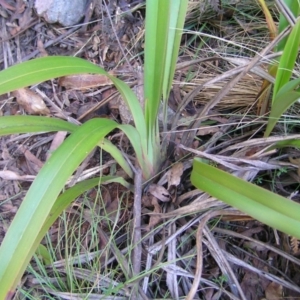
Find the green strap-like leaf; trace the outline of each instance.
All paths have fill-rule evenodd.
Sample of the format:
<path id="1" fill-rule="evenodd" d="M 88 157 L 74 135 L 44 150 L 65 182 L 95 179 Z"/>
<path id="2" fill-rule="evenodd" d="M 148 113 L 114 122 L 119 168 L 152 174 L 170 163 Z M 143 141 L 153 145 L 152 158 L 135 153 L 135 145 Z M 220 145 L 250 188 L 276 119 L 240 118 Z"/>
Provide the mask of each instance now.
<path id="1" fill-rule="evenodd" d="M 289 139 L 281 141 L 280 141 L 271 146 L 264 151 L 266 152 L 271 151 L 271 150 L 280 148 L 279 149 L 287 147 L 291 147 L 300 148 L 300 140 L 298 139 Z"/>
<path id="2" fill-rule="evenodd" d="M 69 75 L 87 73 L 104 75 L 110 78 L 117 88 L 130 109 L 132 113 L 135 124 L 141 136 L 146 136 L 146 128 L 144 114 L 137 97 L 129 87 L 129 86 L 117 78 L 109 74 L 102 68 L 82 59 L 74 57 L 56 56 L 44 57 L 35 59 L 22 63 L 18 64 L 0 72 L 0 95 L 24 87 L 35 84 L 58 77 Z M 146 149 L 146 143 L 143 147 Z"/>
<path id="3" fill-rule="evenodd" d="M 147 0 L 146 20 L 145 29 L 146 27 L 145 44 L 145 56 L 144 79 L 145 110 L 145 115 L 147 126 L 147 135 L 150 140 L 153 136 L 152 132 L 156 129 L 155 125 L 157 121 L 157 114 L 159 107 L 162 94 L 162 88 L 165 64 L 167 45 L 169 28 L 170 10 L 172 5 L 172 1 Z"/>
<path id="4" fill-rule="evenodd" d="M 119 183 L 131 190 L 133 189 L 130 184 L 127 183 L 122 177 L 110 176 L 103 176 L 103 177 L 86 180 L 78 183 L 74 186 L 65 191 L 63 194 L 58 197 L 53 206 L 50 213 L 47 218 L 38 235 L 35 241 L 32 241 L 31 253 L 33 253 L 46 233 L 55 221 L 59 216 L 71 203 L 75 199 L 85 192 L 92 188 L 96 186 L 104 183 L 108 183 L 112 182 Z"/>
<path id="5" fill-rule="evenodd" d="M 288 8 L 295 18 L 296 18 L 299 16 L 300 8 L 300 4 L 298 0 L 283 0 Z M 280 14 L 279 27 L 279 33 L 283 32 L 289 25 L 289 23 L 282 13 Z M 284 50 L 288 37 L 285 37 L 279 42 L 275 50 L 279 52 Z"/>
<path id="6" fill-rule="evenodd" d="M 148 159 L 149 158 L 146 154 L 147 152 L 142 149 L 142 145 L 140 142 L 141 138 L 139 132 L 133 127 L 127 124 L 123 124 L 118 126 L 118 128 L 122 130 L 126 135 L 130 141 L 134 149 L 137 160 L 143 172 L 144 178 L 150 178 L 151 175 L 153 175 L 153 171 L 152 164 Z"/>
<path id="7" fill-rule="evenodd" d="M 300 93 L 297 91 L 289 91 L 291 92 L 287 92 L 284 94 L 280 94 L 275 100 L 275 101 L 272 106 L 270 114 L 268 120 L 268 122 L 266 130 L 264 134 L 265 137 L 268 137 L 279 119 L 286 110 L 300 98 Z"/>
<path id="8" fill-rule="evenodd" d="M 282 56 L 281 56 L 276 76 L 273 93 L 273 98 L 272 102 L 274 105 L 275 101 L 278 91 L 287 83 L 288 83 L 291 77 L 298 54 L 298 50 L 300 42 L 300 18 L 294 27 L 291 32 L 286 43 Z"/>
<path id="9" fill-rule="evenodd" d="M 198 159 L 194 159 L 193 166 L 193 170 L 191 176 L 191 180 L 194 186 L 203 191 L 248 214 L 254 218 L 268 225 L 300 239 L 300 205 L 293 201 L 285 198 L 234 176 L 216 168 L 202 162 Z"/>
<path id="10" fill-rule="evenodd" d="M 159 128 L 157 118 L 162 95 L 167 102 L 173 78 L 181 39 L 181 35 L 187 8 L 188 0 L 174 0 L 170 1 L 148 0 L 146 2 L 147 9 L 146 10 L 145 58 L 144 77 L 145 113 L 147 132 L 147 155 L 150 163 L 155 171 L 161 162 L 159 157 L 164 154 L 160 151 L 159 134 Z M 167 105 L 165 101 L 163 111 L 164 119 L 166 119 Z"/>
<path id="11" fill-rule="evenodd" d="M 105 151 L 111 154 L 111 155 L 122 168 L 129 176 L 129 177 L 133 178 L 133 172 L 131 168 L 124 157 L 124 156 L 122 153 L 113 143 L 106 139 L 103 139 L 98 145 Z"/>
<path id="12" fill-rule="evenodd" d="M 163 94 L 163 100 L 167 101 L 169 96 L 170 90 L 172 86 L 175 70 L 177 62 L 182 33 L 186 14 L 188 4 L 188 0 L 172 0 L 169 28 L 167 50 L 166 55 L 166 59 L 164 71 Z"/>
<path id="13" fill-rule="evenodd" d="M 52 155 L 40 171 L 27 193 L 15 217 L 8 230 L 0 248 L 0 260 L 1 264 L 0 273 L 0 299 L 5 299 L 8 294 L 13 292 L 19 281 L 32 255 L 32 244 L 37 238 L 40 232 L 41 224 L 44 224 L 60 192 L 64 186 L 66 181 L 90 152 L 98 143 L 107 134 L 118 125 L 114 121 L 106 119 L 92 119 L 84 124 L 72 133 L 65 141 Z"/>
<path id="14" fill-rule="evenodd" d="M 78 128 L 78 126 L 62 120 L 54 118 L 43 117 L 33 116 L 5 116 L 0 118 L 0 136 L 12 134 L 28 133 L 39 132 L 48 132 L 63 131 L 72 132 Z"/>
<path id="15" fill-rule="evenodd" d="M 294 90 L 299 91 L 298 86 L 299 88 L 300 82 L 300 78 L 298 78 L 290 81 L 283 86 L 281 88 L 278 92 L 276 97 L 275 102 L 280 101 L 279 98 L 280 97 L 282 97 L 287 93 Z M 278 101 L 277 99 L 278 97 Z"/>

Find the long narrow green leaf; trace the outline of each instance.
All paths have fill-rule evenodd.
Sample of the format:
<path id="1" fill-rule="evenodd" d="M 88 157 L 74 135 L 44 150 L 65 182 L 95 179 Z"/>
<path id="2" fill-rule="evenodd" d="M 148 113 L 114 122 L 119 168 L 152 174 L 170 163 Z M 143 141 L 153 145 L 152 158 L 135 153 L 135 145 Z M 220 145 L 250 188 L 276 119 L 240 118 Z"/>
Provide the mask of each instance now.
<path id="1" fill-rule="evenodd" d="M 112 143 L 108 140 L 107 139 L 103 139 L 98 145 L 105 151 L 111 154 L 111 155 L 122 168 L 128 175 L 129 177 L 133 178 L 133 172 L 131 169 L 131 168 L 125 159 L 121 151 Z"/>
<path id="2" fill-rule="evenodd" d="M 278 91 L 290 80 L 294 67 L 298 53 L 298 50 L 300 42 L 300 18 L 294 27 L 291 32 L 286 43 L 283 53 L 280 59 L 275 82 L 274 86 L 272 103 L 274 104 Z"/>
<path id="3" fill-rule="evenodd" d="M 179 50 L 184 23 L 188 4 L 188 0 L 172 0 L 172 4 L 171 6 L 169 28 L 168 38 L 165 67 L 163 82 L 163 99 L 165 102 L 168 98 L 171 89 L 175 71 Z"/>
<path id="4" fill-rule="evenodd" d="M 157 128 L 155 127 L 157 120 L 157 114 L 159 107 L 162 94 L 162 88 L 166 55 L 168 36 L 169 27 L 170 9 L 173 1 L 147 0 L 146 5 L 147 8 L 146 13 L 146 19 L 145 52 L 144 83 L 145 107 L 145 115 L 147 127 L 147 135 L 151 140 L 154 136 L 153 131 Z"/>
<path id="5" fill-rule="evenodd" d="M 283 86 L 282 87 L 278 92 L 276 98 L 278 97 L 282 97 L 287 93 L 291 91 L 299 91 L 299 88 L 298 88 L 300 84 L 300 78 L 298 78 L 290 81 Z M 282 100 L 276 100 L 275 98 L 275 102 L 280 101 Z"/>
<path id="6" fill-rule="evenodd" d="M 55 56 L 50 57 L 44 57 L 35 59 L 18 64 L 0 72 L 0 94 L 3 94 L 24 87 L 58 77 L 75 74 L 88 73 L 96 73 L 106 75 L 108 74 L 102 69 L 82 59 L 73 57 Z"/>
<path id="7" fill-rule="evenodd" d="M 40 242 L 46 233 L 55 221 L 63 211 L 69 206 L 72 201 L 85 192 L 90 189 L 96 186 L 101 184 L 114 182 L 119 183 L 128 188 L 132 189 L 131 185 L 126 182 L 122 177 L 110 176 L 103 176 L 103 177 L 86 180 L 79 183 L 65 191 L 63 194 L 58 197 L 53 206 L 50 213 L 47 218 L 44 224 L 41 228 L 37 237 L 35 241 L 33 241 L 31 249 L 29 252 L 34 253 Z"/>
<path id="8" fill-rule="evenodd" d="M 124 179 L 120 177 L 110 176 L 104 176 L 99 178 L 95 178 L 83 181 L 70 188 L 57 198 L 50 213 L 47 218 L 38 235 L 35 241 L 32 241 L 31 249 L 29 252 L 33 253 L 43 245 L 39 244 L 46 233 L 55 221 L 64 210 L 70 205 L 72 201 L 85 192 L 90 189 L 100 184 L 114 182 L 122 184 L 126 187 L 130 188 L 130 186 Z M 42 247 L 42 250 L 46 251 L 46 248 Z"/>
<path id="9" fill-rule="evenodd" d="M 68 137 L 64 143 L 53 153 L 51 157 L 45 164 L 32 184 L 17 213 L 7 232 L 0 248 L 0 259 L 1 263 L 0 274 L 0 299 L 4 299 L 12 293 L 17 285 L 32 255 L 32 244 L 38 237 L 40 230 L 41 224 L 44 224 L 56 200 L 66 181 L 83 160 L 104 136 L 117 126 L 114 121 L 106 119 L 92 119 L 84 124 Z"/>
<path id="10" fill-rule="evenodd" d="M 168 130 L 167 129 L 168 107 L 168 100 L 173 81 L 179 50 L 183 28 L 187 9 L 188 4 L 188 0 L 173 0 L 171 8 L 168 39 L 166 55 L 166 59 L 164 72 L 162 92 L 163 98 L 163 119 L 164 131 Z"/>
<path id="11" fill-rule="evenodd" d="M 276 124 L 283 113 L 294 103 L 300 98 L 300 92 L 296 91 L 291 91 L 284 94 L 280 94 L 279 97 L 276 97 L 275 101 L 272 106 L 270 114 L 268 120 L 268 122 L 266 130 L 264 134 L 265 137 L 268 137 Z"/>
<path id="12" fill-rule="evenodd" d="M 300 11 L 300 4 L 299 0 L 284 0 L 284 1 L 286 5 L 294 16 L 296 19 L 299 15 Z M 279 33 L 283 32 L 289 25 L 289 23 L 282 13 L 280 14 L 279 27 Z M 286 45 L 286 44 L 288 37 L 285 37 L 279 42 L 276 48 L 276 51 L 283 51 Z"/>
<path id="13" fill-rule="evenodd" d="M 123 82 L 117 78 L 109 74 L 103 69 L 85 60 L 75 57 L 54 56 L 50 57 L 44 57 L 31 60 L 11 67 L 0 72 L 0 95 L 24 87 L 57 77 L 75 74 L 89 73 L 96 74 L 101 74 L 110 78 L 123 97 L 123 99 L 129 107 L 133 115 L 133 119 L 141 135 L 146 137 L 146 126 L 143 111 L 137 98 L 131 89 Z M 145 140 L 141 140 L 144 144 Z M 147 148 L 145 144 L 143 148 Z"/>
<path id="14" fill-rule="evenodd" d="M 125 102 L 129 108 L 132 114 L 134 122 L 136 129 L 139 133 L 141 138 L 140 140 L 142 148 L 146 150 L 147 148 L 147 139 L 146 124 L 144 114 L 141 105 L 136 96 L 133 92 L 129 87 L 129 86 L 122 81 L 112 76 L 110 76 L 111 81 L 112 80 L 122 96 L 122 98 Z"/>
<path id="15" fill-rule="evenodd" d="M 221 200 L 230 205 L 235 207 L 256 219 L 270 226 L 294 236 L 300 239 L 300 234 L 299 230 L 300 226 L 300 205 L 293 201 L 285 198 L 245 181 L 234 176 L 202 162 L 198 159 L 194 159 L 193 166 L 193 170 L 191 176 L 192 183 L 198 188 Z"/>
<path id="16" fill-rule="evenodd" d="M 31 116 L 6 116 L 0 118 L 0 136 L 11 134 L 41 132 L 62 131 L 74 132 L 78 127 L 78 126 L 62 120 L 54 118 Z M 110 153 L 119 164 L 130 177 L 134 177 L 132 171 L 130 167 L 117 147 L 107 140 L 103 140 L 99 145 L 104 150 Z M 140 136 L 136 129 L 129 125 L 120 125 L 120 130 L 124 126 L 125 133 L 128 133 L 133 144 L 135 149 L 137 150 L 138 156 L 140 158 L 140 162 L 144 162 L 143 156 L 143 152 L 141 146 Z M 133 130 L 137 133 L 133 137 Z"/>
<path id="17" fill-rule="evenodd" d="M 42 132 L 63 131 L 72 132 L 78 128 L 78 126 L 62 120 L 54 118 L 43 117 L 33 116 L 5 116 L 0 118 L 0 136 L 11 134 Z"/>
<path id="18" fill-rule="evenodd" d="M 162 95 L 167 100 L 167 95 L 170 91 L 172 81 L 176 64 L 182 30 L 187 7 L 187 0 L 162 1 L 156 0 L 147 0 L 146 21 L 145 52 L 144 83 L 145 107 L 145 115 L 147 130 L 147 152 L 148 158 L 152 165 L 155 171 L 160 163 L 160 157 L 163 153 L 160 150 L 159 135 L 159 129 L 157 117 Z M 166 120 L 166 102 L 162 112 Z"/>
<path id="19" fill-rule="evenodd" d="M 298 139 L 289 139 L 291 140 L 286 140 L 280 141 L 271 146 L 264 151 L 266 152 L 270 151 L 274 149 L 279 149 L 289 147 L 294 147 L 300 149 L 300 140 Z"/>
<path id="20" fill-rule="evenodd" d="M 154 170 L 153 169 L 153 165 L 151 160 L 149 160 L 149 156 L 146 155 L 146 153 L 149 154 L 149 151 L 148 153 L 142 149 L 142 146 L 140 142 L 141 139 L 140 134 L 135 128 L 127 124 L 122 124 L 124 125 L 119 125 L 118 128 L 122 130 L 126 135 L 130 141 L 134 149 L 137 160 L 143 172 L 144 179 L 149 178 L 153 175 Z"/>

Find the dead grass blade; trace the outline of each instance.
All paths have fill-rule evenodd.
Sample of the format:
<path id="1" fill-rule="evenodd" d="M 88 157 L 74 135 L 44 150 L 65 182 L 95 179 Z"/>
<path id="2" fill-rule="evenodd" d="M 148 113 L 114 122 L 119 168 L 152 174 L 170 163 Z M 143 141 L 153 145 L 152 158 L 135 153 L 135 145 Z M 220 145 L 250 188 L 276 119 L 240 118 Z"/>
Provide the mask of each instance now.
<path id="1" fill-rule="evenodd" d="M 232 211 L 220 210 L 216 210 L 203 215 L 197 230 L 196 238 L 197 256 L 197 267 L 194 280 L 190 291 L 186 298 L 188 300 L 193 300 L 199 285 L 201 279 L 203 268 L 203 250 L 202 246 L 203 232 L 205 226 L 210 219 L 217 216 L 227 215 L 231 214 L 235 215 L 236 213 Z M 241 299 L 246 300 L 247 300 L 242 290 L 241 289 L 239 290 Z M 234 280 L 235 276 L 233 274 L 232 279 Z M 238 211 L 237 214 L 241 214 Z"/>

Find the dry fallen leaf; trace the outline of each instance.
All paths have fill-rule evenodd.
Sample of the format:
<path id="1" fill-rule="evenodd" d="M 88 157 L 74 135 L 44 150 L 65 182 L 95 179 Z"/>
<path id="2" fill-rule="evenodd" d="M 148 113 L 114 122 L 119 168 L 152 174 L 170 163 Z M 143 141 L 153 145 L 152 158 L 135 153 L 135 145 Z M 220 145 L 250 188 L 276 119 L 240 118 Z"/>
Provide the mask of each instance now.
<path id="1" fill-rule="evenodd" d="M 298 252 L 299 254 L 300 248 L 300 243 L 299 239 L 295 238 L 297 237 L 290 236 L 290 246 L 292 250 L 292 252 L 295 256 Z"/>
<path id="2" fill-rule="evenodd" d="M 170 186 L 178 186 L 180 183 L 182 173 L 183 175 L 184 168 L 183 164 L 180 162 L 175 164 L 174 164 L 170 170 L 168 170 L 167 175 L 168 184 L 168 188 L 169 190 Z"/>
<path id="3" fill-rule="evenodd" d="M 48 109 L 43 100 L 39 95 L 32 91 L 28 88 L 22 88 L 12 92 L 12 93 L 14 97 L 16 97 L 18 103 L 27 113 L 35 115 L 49 115 L 50 113 L 49 109 Z"/>
<path id="4" fill-rule="evenodd" d="M 147 231 L 149 231 L 161 221 L 161 217 L 158 215 L 150 215 L 150 218 L 149 223 L 146 228 Z M 154 213 L 161 213 L 162 211 L 157 199 L 154 197 L 152 197 L 151 203 L 154 208 Z"/>
<path id="5" fill-rule="evenodd" d="M 169 202 L 170 200 L 169 194 L 168 190 L 167 190 L 162 186 L 155 184 L 151 184 L 148 190 L 150 194 L 151 194 L 163 202 Z"/>
<path id="6" fill-rule="evenodd" d="M 65 88 L 67 89 L 84 90 L 97 87 L 110 85 L 114 84 L 112 82 L 107 76 L 98 74 L 80 74 L 76 75 L 73 75 L 61 77 L 58 82 L 60 86 Z"/>
<path id="7" fill-rule="evenodd" d="M 46 160 L 48 160 L 54 151 L 55 150 L 62 144 L 65 139 L 67 132 L 64 131 L 60 131 L 56 133 L 53 139 L 47 154 L 47 156 Z"/>
<path id="8" fill-rule="evenodd" d="M 19 145 L 19 151 L 24 155 L 26 159 L 27 165 L 32 174 L 37 174 L 39 171 L 43 166 L 43 162 L 40 160 L 32 153 L 30 151 L 26 146 L 21 145 L 20 147 Z"/>
<path id="9" fill-rule="evenodd" d="M 279 283 L 271 282 L 267 287 L 265 291 L 265 296 L 267 300 L 279 300 L 283 299 L 282 295 L 283 289 L 282 285 L 277 284 Z"/>
<path id="10" fill-rule="evenodd" d="M 197 134 L 198 136 L 211 135 L 215 133 L 220 131 L 218 127 L 211 126 L 207 126 L 205 127 L 200 127 L 198 131 L 197 130 Z"/>
<path id="11" fill-rule="evenodd" d="M 18 173 L 8 170 L 2 170 L 4 171 L 0 171 L 0 177 L 5 180 L 16 180 L 33 181 L 35 178 L 35 176 L 29 175 L 19 175 Z"/>

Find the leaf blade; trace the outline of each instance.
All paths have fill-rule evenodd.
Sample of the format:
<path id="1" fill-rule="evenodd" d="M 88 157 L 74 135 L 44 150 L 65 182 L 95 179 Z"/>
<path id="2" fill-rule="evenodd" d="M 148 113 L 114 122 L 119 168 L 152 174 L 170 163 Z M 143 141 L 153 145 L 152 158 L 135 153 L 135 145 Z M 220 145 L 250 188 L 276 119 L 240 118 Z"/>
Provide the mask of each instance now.
<path id="1" fill-rule="evenodd" d="M 101 74 L 107 76 L 115 85 L 121 94 L 124 100 L 130 109 L 137 128 L 141 134 L 141 136 L 146 136 L 146 128 L 144 114 L 139 102 L 137 98 L 129 86 L 117 78 L 108 73 L 100 67 L 80 58 L 75 57 L 57 56 L 50 56 L 35 59 L 18 64 L 8 68 L 0 72 L 0 95 L 6 93 L 13 91 L 17 89 L 58 77 L 69 75 L 88 73 L 95 74 Z M 143 146 L 146 150 L 146 144 Z"/>
<path id="2" fill-rule="evenodd" d="M 106 119 L 94 119 L 87 122 L 70 135 L 62 145 L 56 150 L 45 164 L 34 181 L 22 203 L 15 217 L 8 230 L 0 248 L 0 259 L 2 265 L 0 271 L 0 299 L 4 299 L 9 293 L 13 292 L 21 277 L 31 257 L 31 248 L 30 243 L 36 240 L 39 232 L 40 224 L 44 224 L 59 193 L 63 187 L 66 181 L 87 155 L 107 133 L 116 127 L 116 122 Z"/>
<path id="3" fill-rule="evenodd" d="M 11 134 L 42 132 L 63 131 L 72 132 L 78 128 L 78 126 L 74 124 L 58 119 L 54 118 L 32 116 L 4 116 L 0 118 L 0 136 Z"/>
<path id="4" fill-rule="evenodd" d="M 279 97 L 276 97 L 271 109 L 270 114 L 268 120 L 267 127 L 264 134 L 264 137 L 268 137 L 278 121 L 282 114 L 294 103 L 300 98 L 300 93 L 296 91 L 290 91 L 288 92 L 279 94 Z"/>
<path id="5" fill-rule="evenodd" d="M 246 213 L 258 220 L 270 226 L 278 229 L 294 236 L 300 238 L 300 233 L 298 229 L 300 225 L 300 205 L 290 200 L 275 194 L 218 169 L 201 162 L 199 159 L 194 159 L 191 180 L 196 187 L 202 190 L 232 206 L 233 206 Z"/>
<path id="6" fill-rule="evenodd" d="M 280 59 L 275 82 L 274 86 L 272 103 L 274 103 L 278 92 L 290 79 L 292 74 L 298 53 L 298 49 L 300 41 L 300 18 L 294 27 L 291 32 L 286 43 L 283 53 Z"/>

